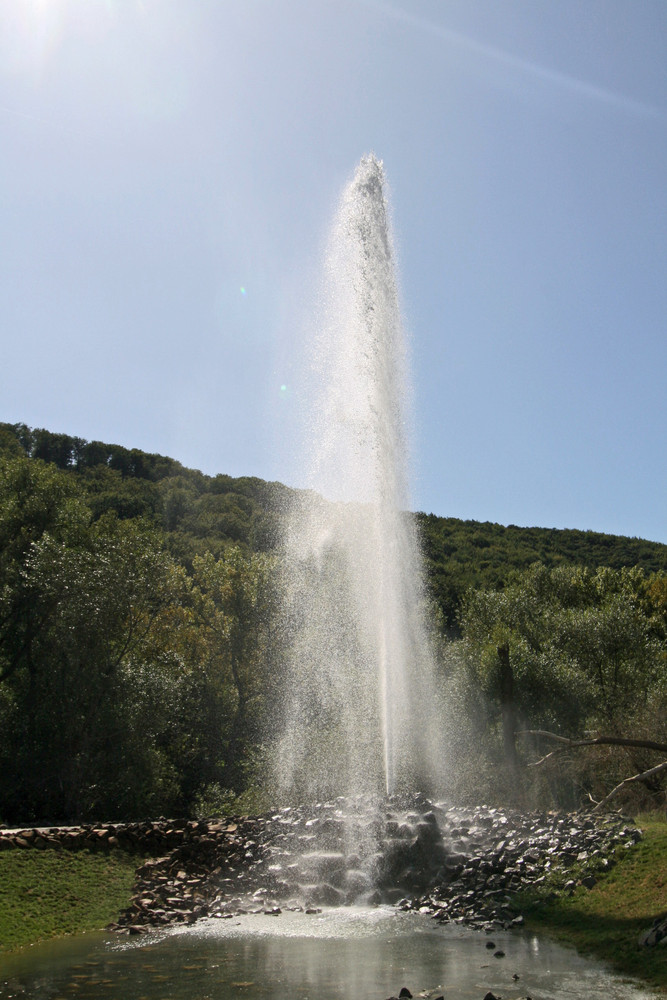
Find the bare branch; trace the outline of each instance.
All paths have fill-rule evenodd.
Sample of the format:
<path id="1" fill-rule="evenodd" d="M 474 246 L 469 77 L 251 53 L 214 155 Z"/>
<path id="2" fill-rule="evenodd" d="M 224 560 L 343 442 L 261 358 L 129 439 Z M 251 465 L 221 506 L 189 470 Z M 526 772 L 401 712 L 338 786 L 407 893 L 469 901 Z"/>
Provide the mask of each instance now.
<path id="1" fill-rule="evenodd" d="M 606 805 L 613 796 L 626 786 L 632 783 L 642 781 L 650 777 L 667 769 L 667 760 L 648 770 L 625 779 L 620 783 L 603 799 L 594 807 L 593 812 L 598 812 Z"/>
<path id="2" fill-rule="evenodd" d="M 517 736 L 524 736 L 528 735 L 533 736 L 539 736 L 551 739 L 562 743 L 571 744 L 572 742 L 571 738 L 564 737 L 544 730 L 518 730 L 516 733 Z"/>
<path id="3" fill-rule="evenodd" d="M 535 766 L 550 757 L 567 748 L 572 748 L 605 745 L 639 748 L 652 750 L 662 753 L 667 753 L 667 744 L 648 740 L 606 736 L 577 740 L 568 738 L 543 730 L 518 731 L 516 735 L 529 736 L 538 736 L 551 739 L 564 745 L 548 753 L 541 761 L 529 766 Z"/>
<path id="4" fill-rule="evenodd" d="M 560 747 L 550 752 L 540 759 L 536 761 L 531 762 L 526 765 L 528 767 L 536 767 L 541 765 L 550 759 L 561 754 L 568 747 Z"/>

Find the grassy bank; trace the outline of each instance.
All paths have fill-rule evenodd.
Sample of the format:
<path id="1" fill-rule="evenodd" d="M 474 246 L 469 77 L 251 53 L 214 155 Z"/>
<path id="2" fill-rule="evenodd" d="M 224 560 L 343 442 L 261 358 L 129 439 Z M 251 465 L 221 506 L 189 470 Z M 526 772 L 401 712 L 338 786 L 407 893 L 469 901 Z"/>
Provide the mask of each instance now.
<path id="1" fill-rule="evenodd" d="M 529 930 L 548 935 L 607 962 L 619 973 L 638 978 L 667 993 L 667 947 L 639 948 L 638 943 L 639 936 L 649 928 L 656 918 L 667 915 L 667 820 L 639 816 L 637 823 L 644 833 L 644 838 L 632 850 L 618 849 L 614 858 L 615 864 L 610 871 L 597 873 L 597 882 L 590 890 L 580 886 L 570 895 L 562 894 L 550 899 L 550 887 L 545 887 L 540 894 L 522 897 L 519 902 Z"/>
<path id="2" fill-rule="evenodd" d="M 102 928 L 117 917 L 120 910 L 128 904 L 136 866 L 139 862 L 137 856 L 114 850 L 111 854 L 82 851 L 76 853 L 50 850 L 42 851 L 32 850 L 11 850 L 0 853 L 0 954 L 44 939 Z"/>

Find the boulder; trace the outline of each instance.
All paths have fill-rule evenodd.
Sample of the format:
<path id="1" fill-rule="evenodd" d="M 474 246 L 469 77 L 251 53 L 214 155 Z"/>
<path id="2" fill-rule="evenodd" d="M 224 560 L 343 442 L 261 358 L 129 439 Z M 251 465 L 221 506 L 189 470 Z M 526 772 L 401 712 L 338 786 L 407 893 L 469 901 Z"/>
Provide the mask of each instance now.
<path id="1" fill-rule="evenodd" d="M 667 947 L 667 916 L 656 919 L 650 929 L 642 933 L 639 938 L 638 944 L 642 947 L 653 947 L 657 945 Z"/>

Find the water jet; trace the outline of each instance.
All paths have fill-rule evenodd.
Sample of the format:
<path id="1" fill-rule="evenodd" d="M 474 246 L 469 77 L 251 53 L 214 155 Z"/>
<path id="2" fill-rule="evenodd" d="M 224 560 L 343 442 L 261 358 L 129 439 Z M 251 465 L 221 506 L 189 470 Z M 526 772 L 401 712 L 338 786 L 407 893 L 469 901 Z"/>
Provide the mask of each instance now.
<path id="1" fill-rule="evenodd" d="M 276 784 L 285 800 L 400 791 L 434 788 L 442 774 L 434 669 L 418 540 L 409 502 L 408 473 L 409 377 L 407 344 L 400 311 L 395 256 L 382 163 L 373 154 L 363 157 L 341 199 L 327 245 L 320 307 L 311 348 L 308 436 L 304 452 L 303 477 L 308 487 L 294 502 L 286 521 L 281 627 L 286 678 L 281 713 L 284 725 L 276 753 Z"/>

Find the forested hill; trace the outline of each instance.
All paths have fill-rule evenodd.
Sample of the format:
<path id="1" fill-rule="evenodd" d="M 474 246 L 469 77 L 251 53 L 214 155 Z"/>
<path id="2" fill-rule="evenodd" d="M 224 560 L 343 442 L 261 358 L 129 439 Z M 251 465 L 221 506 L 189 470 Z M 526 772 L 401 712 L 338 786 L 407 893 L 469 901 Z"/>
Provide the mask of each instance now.
<path id="1" fill-rule="evenodd" d="M 269 483 L 254 477 L 207 476 L 164 456 L 16 424 L 0 423 L 0 454 L 22 456 L 51 463 L 77 478 L 95 518 L 114 510 L 120 518 L 147 517 L 166 534 L 168 547 L 176 557 L 187 563 L 197 554 L 208 550 L 218 554 L 231 543 L 255 551 L 269 550 L 276 544 L 281 516 L 294 491 L 279 483 Z M 590 568 L 639 566 L 648 573 L 667 570 L 667 545 L 642 540 L 587 531 L 521 527 L 455 519 L 420 513 L 419 518 L 431 588 L 448 625 L 453 627 L 462 594 L 470 586 L 477 588 L 502 587 L 510 573 L 540 562 L 549 567 L 564 564 L 579 564 Z"/>
<path id="2" fill-rule="evenodd" d="M 280 694 L 291 673 L 275 616 L 281 527 L 288 503 L 298 494 L 284 485 L 249 477 L 207 476 L 164 456 L 17 425 L 0 424 L 0 823 L 19 826 L 145 817 L 149 815 L 207 816 L 269 808 L 274 793 L 261 767 L 276 735 Z M 439 643 L 438 696 L 450 750 L 453 786 L 480 801 L 515 795 L 517 746 L 507 735 L 504 671 L 510 671 L 516 711 L 514 727 L 577 735 L 594 730 L 667 743 L 664 680 L 667 619 L 667 546 L 589 532 L 524 529 L 419 514 L 429 585 L 450 643 Z M 602 763 L 600 773 L 578 770 L 547 782 L 556 805 L 606 795 L 628 772 Z M 337 719 L 324 713 L 322 745 L 340 738 Z M 641 759 L 632 763 L 633 775 L 650 766 Z M 650 800 L 664 806 L 660 785 Z M 305 725 L 321 726 L 320 712 Z M 336 572 L 335 552 L 327 566 Z"/>
<path id="3" fill-rule="evenodd" d="M 511 571 L 524 570 L 538 561 L 549 568 L 565 564 L 584 566 L 592 570 L 602 567 L 618 568 L 640 566 L 647 574 L 667 571 L 667 545 L 640 539 L 588 531 L 532 527 L 504 526 L 494 523 L 441 517 L 431 514 L 418 513 L 417 517 L 420 525 L 431 587 L 443 611 L 446 625 L 453 627 L 462 595 L 469 586 L 478 589 L 502 588 Z"/>
<path id="4" fill-rule="evenodd" d="M 269 483 L 254 477 L 235 478 L 222 474 L 212 477 L 185 467 L 172 458 L 115 445 L 27 427 L 23 424 L 0 423 L 0 455 L 21 455 L 53 464 L 76 478 L 86 495 L 86 501 L 96 519 L 112 510 L 122 519 L 142 517 L 148 519 L 165 532 L 172 552 L 187 563 L 197 553 L 210 550 L 217 555 L 231 543 L 254 551 L 265 551 L 275 546 L 280 518 L 293 491 L 279 483 Z"/>

